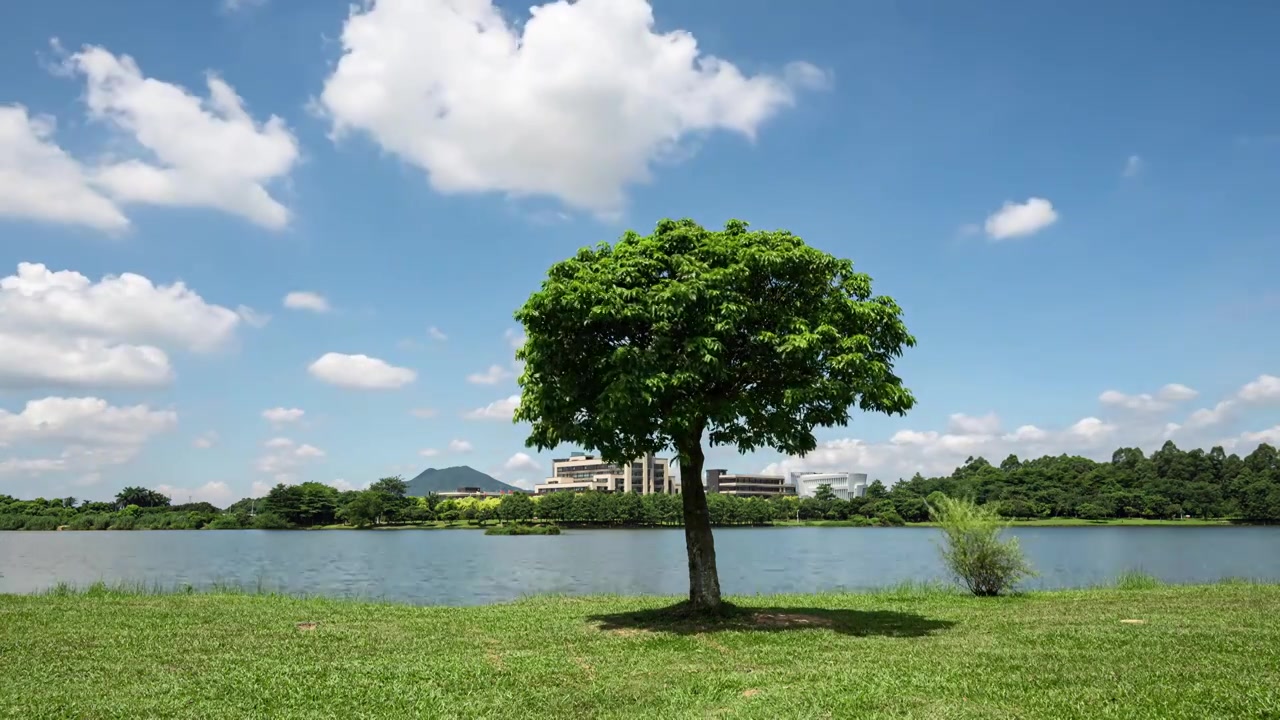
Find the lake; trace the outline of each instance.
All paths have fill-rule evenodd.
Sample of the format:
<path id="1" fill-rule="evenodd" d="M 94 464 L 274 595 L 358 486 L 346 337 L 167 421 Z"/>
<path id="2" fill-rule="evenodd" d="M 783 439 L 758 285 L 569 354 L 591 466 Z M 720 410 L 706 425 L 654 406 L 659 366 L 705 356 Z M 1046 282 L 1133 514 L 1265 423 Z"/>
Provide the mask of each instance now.
<path id="1" fill-rule="evenodd" d="M 271 532 L 265 531 L 0 532 L 0 593 L 27 593 L 49 588 L 56 583 L 141 582 L 166 587 L 220 583 L 298 593 L 385 599 L 423 604 L 467 605 L 506 601 L 530 594 L 684 594 L 688 585 L 681 529 L 629 529 L 625 530 L 570 530 L 556 537 L 493 537 L 471 530 L 443 530 Z M 1280 527 L 1042 527 L 1013 529 L 1040 575 L 1027 586 L 1041 588 L 1081 587 L 1109 582 L 1126 570 L 1139 570 L 1173 583 L 1209 582 L 1232 576 L 1280 582 Z M 938 531 L 930 528 L 726 528 L 715 531 L 722 586 L 727 594 L 795 593 L 882 587 L 902 582 L 946 579 L 937 552 Z"/>

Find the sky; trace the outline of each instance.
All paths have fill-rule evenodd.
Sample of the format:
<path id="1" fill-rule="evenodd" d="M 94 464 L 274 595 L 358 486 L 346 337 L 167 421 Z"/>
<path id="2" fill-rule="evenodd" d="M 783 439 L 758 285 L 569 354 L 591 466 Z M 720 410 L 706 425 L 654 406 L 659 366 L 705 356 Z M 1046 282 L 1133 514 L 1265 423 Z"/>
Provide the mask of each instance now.
<path id="1" fill-rule="evenodd" d="M 464 463 L 529 488 L 571 447 L 539 453 L 524 447 L 525 427 L 511 423 L 520 330 L 511 317 L 557 259 L 668 217 L 691 217 L 711 227 L 739 217 L 757 228 L 785 228 L 872 275 L 875 292 L 896 298 L 917 341 L 897 367 L 919 404 L 903 418 L 853 413 L 848 426 L 818 430 L 819 449 L 803 458 L 713 447 L 707 465 L 742 472 L 812 469 L 863 471 L 883 480 L 949 471 L 968 457 L 1072 453 L 1105 460 L 1117 446 L 1223 447 L 1241 453 L 1280 440 L 1280 84 L 1280 4 L 1154 0 L 1102 3 L 799 0 L 785 6 L 763 0 L 584 0 L 536 5 L 484 0 L 195 0 L 50 0 L 9 6 L 0 25 L 0 396 L 0 494 L 105 499 L 127 484 L 224 505 L 282 482 L 318 481 L 354 489 L 382 476 Z"/>

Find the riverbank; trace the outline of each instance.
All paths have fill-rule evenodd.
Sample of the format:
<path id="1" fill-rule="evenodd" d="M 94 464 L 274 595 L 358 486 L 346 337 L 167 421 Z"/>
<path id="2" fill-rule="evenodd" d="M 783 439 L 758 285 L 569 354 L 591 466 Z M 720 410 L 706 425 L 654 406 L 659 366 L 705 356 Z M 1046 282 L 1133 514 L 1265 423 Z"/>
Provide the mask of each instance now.
<path id="1" fill-rule="evenodd" d="M 721 624 L 698 626 L 673 622 L 659 612 L 672 598 L 540 597 L 505 605 L 453 608 L 237 594 L 152 595 L 103 591 L 0 598 L 0 717 L 242 717 L 657 718 L 973 718 L 1004 717 L 1070 718 L 1273 717 L 1280 712 L 1280 585 L 1227 584 L 1168 588 L 1131 582 L 1121 588 L 1039 593 L 983 600 L 931 589 L 736 599 L 749 613 Z"/>

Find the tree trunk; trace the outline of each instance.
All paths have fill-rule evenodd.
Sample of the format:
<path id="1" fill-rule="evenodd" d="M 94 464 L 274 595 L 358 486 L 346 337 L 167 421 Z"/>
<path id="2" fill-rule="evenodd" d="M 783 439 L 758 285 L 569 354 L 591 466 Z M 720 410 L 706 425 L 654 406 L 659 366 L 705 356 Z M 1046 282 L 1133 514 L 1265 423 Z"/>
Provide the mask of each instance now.
<path id="1" fill-rule="evenodd" d="M 702 480 L 704 457 L 700 441 L 689 443 L 687 447 L 676 447 L 679 457 L 682 482 L 681 490 L 690 584 L 689 596 L 690 608 L 696 612 L 714 612 L 721 608 L 721 596 L 709 512 Z"/>

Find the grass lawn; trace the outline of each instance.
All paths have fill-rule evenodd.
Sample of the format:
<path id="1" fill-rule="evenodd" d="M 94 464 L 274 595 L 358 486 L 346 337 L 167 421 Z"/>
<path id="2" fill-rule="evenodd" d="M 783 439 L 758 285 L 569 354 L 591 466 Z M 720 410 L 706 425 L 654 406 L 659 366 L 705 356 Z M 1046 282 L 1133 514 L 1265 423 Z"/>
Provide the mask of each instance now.
<path id="1" fill-rule="evenodd" d="M 738 598 L 749 613 L 709 626 L 675 622 L 659 611 L 671 598 L 536 598 L 511 604 L 469 608 L 425 607 L 242 594 L 150 595 L 96 591 L 38 596 L 0 596 L 0 717 L 27 718 L 777 718 L 1280 718 L 1280 585 L 1223 584 L 1210 586 L 1051 592 L 987 600 L 933 590 Z"/>

